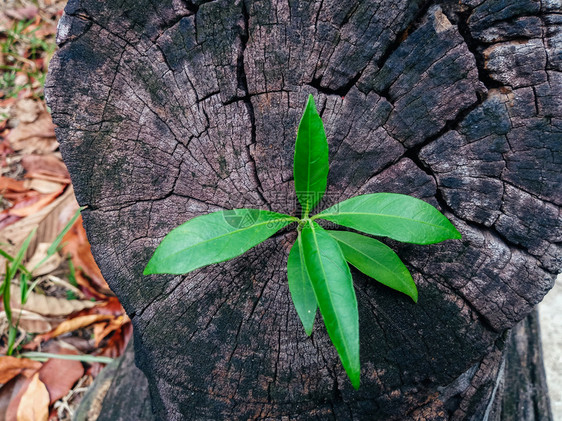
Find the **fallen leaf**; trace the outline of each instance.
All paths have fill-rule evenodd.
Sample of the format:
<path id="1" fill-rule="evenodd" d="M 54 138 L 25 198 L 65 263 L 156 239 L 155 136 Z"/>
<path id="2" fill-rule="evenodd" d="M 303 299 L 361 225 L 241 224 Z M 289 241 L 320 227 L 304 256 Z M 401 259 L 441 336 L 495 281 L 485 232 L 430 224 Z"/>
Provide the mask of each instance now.
<path id="1" fill-rule="evenodd" d="M 26 7 L 22 7 L 17 9 L 5 10 L 4 13 L 7 16 L 16 20 L 30 20 L 34 18 L 38 13 L 38 8 L 34 6 L 30 6 Z"/>
<path id="2" fill-rule="evenodd" d="M 15 218 L 15 222 L 8 226 L 5 226 L 4 221 L 0 221 L 0 228 L 4 223 L 4 227 L 0 231 L 0 243 L 4 244 L 1 249 L 12 255 L 15 255 L 26 237 L 35 228 L 37 228 L 36 236 L 31 241 L 26 257 L 31 257 L 35 251 L 36 244 L 43 242 L 52 242 L 75 212 L 78 208 L 72 187 L 70 185 L 66 191 L 53 202 L 38 212 L 25 218 L 21 218 L 11 215 L 8 218 Z M 0 273 L 4 272 L 4 259 L 0 257 Z"/>
<path id="3" fill-rule="evenodd" d="M 40 193 L 46 194 L 53 193 L 59 190 L 61 186 L 61 183 L 53 181 L 50 181 L 42 179 L 29 179 L 24 181 L 29 182 L 26 184 L 28 188 L 36 191 Z"/>
<path id="4" fill-rule="evenodd" d="M 95 309 L 98 314 L 110 314 L 116 316 L 120 316 L 126 313 L 122 306 L 117 297 L 113 296 L 111 297 L 107 297 L 105 301 Z"/>
<path id="5" fill-rule="evenodd" d="M 23 393 L 22 388 L 27 386 L 29 383 L 29 379 L 21 375 L 18 375 L 0 388 L 0 420 L 16 420 L 17 403 L 19 403 L 19 399 Z"/>
<path id="6" fill-rule="evenodd" d="M 3 195 L 4 199 L 8 200 L 12 203 L 12 207 L 8 208 L 4 213 L 9 214 L 9 209 L 16 205 L 16 209 L 25 205 L 19 203 L 25 201 L 28 206 L 29 205 L 36 201 L 40 198 L 41 194 L 34 190 L 28 190 L 23 192 L 10 191 L 6 191 Z M 25 181 L 30 181 L 29 179 Z"/>
<path id="7" fill-rule="evenodd" d="M 42 363 L 24 358 L 17 358 L 9 356 L 0 356 L 0 383 L 4 384 L 11 380 L 23 371 L 31 369 L 31 370 L 36 371 L 40 369 L 42 365 Z"/>
<path id="8" fill-rule="evenodd" d="M 26 267 L 30 270 L 32 270 L 32 275 L 36 277 L 50 273 L 59 267 L 62 261 L 62 257 L 56 252 L 48 257 L 48 251 L 52 243 L 39 243 L 36 248 L 35 252 L 26 264 Z M 36 266 L 44 260 L 41 266 Z"/>
<path id="9" fill-rule="evenodd" d="M 15 216 L 6 214 L 0 216 L 0 231 L 9 226 L 15 223 L 21 219 L 22 218 Z M 4 259 L 0 259 L 3 262 Z"/>
<path id="10" fill-rule="evenodd" d="M 17 421 L 47 421 L 49 412 L 49 393 L 46 386 L 39 378 L 39 372 L 33 376 L 33 378 L 21 398 L 17 411 Z"/>
<path id="11" fill-rule="evenodd" d="M 103 348 L 97 352 L 93 353 L 92 355 L 104 356 L 113 358 L 117 358 L 123 354 L 128 343 L 132 335 L 132 323 L 126 323 L 121 328 L 117 329 L 109 339 Z M 98 375 L 105 366 L 104 364 L 96 363 L 92 363 L 86 373 L 95 377 Z"/>
<path id="12" fill-rule="evenodd" d="M 105 336 L 101 336 L 101 335 L 108 323 L 97 323 L 93 325 L 93 329 L 94 343 L 95 347 L 99 347 L 99 344 L 104 337 Z"/>
<path id="13" fill-rule="evenodd" d="M 86 235 L 82 222 L 82 217 L 80 216 L 73 226 L 63 238 L 63 244 L 65 244 L 62 250 L 62 255 L 70 254 L 75 267 L 84 273 L 94 285 L 97 289 L 107 295 L 112 293 L 104 278 L 91 253 L 91 248 Z M 79 284 L 83 285 L 84 283 L 89 284 L 88 280 L 81 279 L 77 271 L 77 280 Z"/>
<path id="14" fill-rule="evenodd" d="M 11 178 L 2 176 L 0 178 L 0 190 L 4 194 L 5 191 L 10 191 L 22 193 L 22 192 L 26 192 L 30 189 L 26 184 L 26 180 L 15 180 Z"/>
<path id="15" fill-rule="evenodd" d="M 36 343 L 49 340 L 60 335 L 70 332 L 74 331 L 81 328 L 86 327 L 92 324 L 100 321 L 109 320 L 113 318 L 113 316 L 107 315 L 94 314 L 92 315 L 80 316 L 70 319 L 66 320 L 59 324 L 56 328 L 51 331 L 41 335 L 36 336 L 33 340 Z"/>
<path id="16" fill-rule="evenodd" d="M 16 310 L 12 309 L 13 313 L 13 318 L 19 320 L 18 328 L 28 333 L 34 333 L 38 334 L 47 332 L 53 329 L 53 325 L 49 319 L 39 314 L 26 310 Z M 3 310 L 0 314 L 0 320 L 7 320 L 6 314 Z"/>
<path id="17" fill-rule="evenodd" d="M 34 292 L 31 292 L 23 309 L 45 316 L 66 316 L 79 311 L 90 308 L 95 307 L 98 303 L 92 301 L 82 300 L 68 300 L 65 298 L 61 298 L 39 294 Z M 20 298 L 21 292 L 18 286 L 12 285 L 10 289 L 11 293 L 11 300 L 10 302 L 13 310 L 20 309 L 21 307 Z"/>
<path id="18" fill-rule="evenodd" d="M 15 119 L 22 123 L 29 124 L 34 122 L 38 119 L 44 108 L 40 102 L 32 99 L 21 99 L 16 102 L 14 107 L 13 112 Z"/>
<path id="19" fill-rule="evenodd" d="M 73 386 L 84 374 L 84 368 L 81 362 L 77 361 L 58 359 L 53 357 L 43 364 L 38 374 L 40 379 L 46 385 L 50 399 L 50 405 L 65 396 L 66 396 Z M 70 354 L 77 355 L 78 353 L 64 350 L 58 354 Z"/>
<path id="20" fill-rule="evenodd" d="M 125 314 L 112 320 L 106 324 L 97 324 L 94 328 L 94 338 L 96 348 L 100 344 L 103 339 L 113 332 L 119 329 L 124 325 L 130 322 L 130 318 Z M 96 326 L 98 329 L 96 333 Z"/>
<path id="21" fill-rule="evenodd" d="M 20 202 L 8 210 L 8 214 L 21 217 L 26 217 L 38 212 L 47 205 L 54 201 L 64 190 L 65 186 L 61 185 L 60 190 L 50 194 L 37 196 L 39 198 L 29 205 L 18 206 L 24 202 Z"/>
<path id="22" fill-rule="evenodd" d="M 33 114 L 28 113 L 23 115 L 25 119 L 32 120 L 32 122 L 27 122 L 23 120 L 10 132 L 7 139 L 13 149 L 24 154 L 30 154 L 37 153 L 44 154 L 55 151 L 58 147 L 58 143 L 55 136 L 54 127 L 51 117 L 48 112 L 42 111 L 39 116 L 34 118 Z M 27 79 L 24 84 L 28 83 Z"/>
<path id="23" fill-rule="evenodd" d="M 95 355 L 105 356 L 113 358 L 116 358 L 123 354 L 128 343 L 132 335 L 132 323 L 125 323 L 121 328 L 117 329 L 109 339 L 103 350 Z"/>
<path id="24" fill-rule="evenodd" d="M 59 158 L 52 154 L 47 155 L 28 155 L 23 157 L 21 162 L 26 172 L 26 178 L 38 178 L 56 181 L 60 180 L 63 182 L 70 183 L 70 177 L 67 169 L 63 162 Z"/>
<path id="25" fill-rule="evenodd" d="M 94 345 L 93 339 L 87 339 L 75 336 L 68 336 L 60 339 L 62 341 L 76 348 L 81 353 L 86 354 L 90 354 L 97 349 Z"/>

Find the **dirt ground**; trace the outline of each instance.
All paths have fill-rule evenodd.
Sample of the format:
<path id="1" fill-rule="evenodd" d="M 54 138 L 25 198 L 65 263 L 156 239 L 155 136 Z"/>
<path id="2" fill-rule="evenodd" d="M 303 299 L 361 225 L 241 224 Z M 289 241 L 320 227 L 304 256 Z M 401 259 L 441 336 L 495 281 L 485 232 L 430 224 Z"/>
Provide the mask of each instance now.
<path id="1" fill-rule="evenodd" d="M 544 300 L 539 306 L 539 311 L 544 358 L 552 410 L 555 421 L 562 421 L 562 317 L 560 312 L 562 308 L 562 275 L 558 277 L 555 287 L 547 294 Z"/>

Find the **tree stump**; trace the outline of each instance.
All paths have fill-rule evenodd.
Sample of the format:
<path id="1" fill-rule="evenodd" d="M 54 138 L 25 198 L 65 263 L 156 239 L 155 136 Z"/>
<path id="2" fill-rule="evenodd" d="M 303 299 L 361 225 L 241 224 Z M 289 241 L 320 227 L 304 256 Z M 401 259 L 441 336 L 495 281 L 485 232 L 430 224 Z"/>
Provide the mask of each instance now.
<path id="1" fill-rule="evenodd" d="M 483 420 L 490 415 L 497 392 L 506 331 L 528 315 L 551 287 L 561 267 L 561 224 L 562 72 L 560 2 L 556 0 L 464 0 L 456 1 L 388 0 L 247 1 L 159 0 L 70 0 L 57 32 L 60 49 L 53 59 L 46 89 L 62 149 L 80 204 L 89 206 L 83 216 L 93 252 L 103 273 L 134 322 L 136 363 L 147 375 L 156 419 L 254 419 Z M 204 268 L 185 276 L 141 276 L 144 267 L 160 240 L 175 226 L 204 212 L 250 206 L 292 214 L 297 212 L 292 180 L 293 147 L 298 122 L 308 93 L 314 94 L 326 127 L 330 148 L 329 201 L 340 201 L 357 194 L 383 191 L 411 194 L 438 206 L 462 232 L 464 239 L 430 246 L 405 245 L 387 241 L 406 262 L 420 290 L 418 304 L 353 271 L 359 305 L 362 371 L 360 391 L 353 390 L 319 319 L 311 339 L 306 336 L 289 297 L 285 266 L 294 234 L 285 230 L 237 259 Z"/>

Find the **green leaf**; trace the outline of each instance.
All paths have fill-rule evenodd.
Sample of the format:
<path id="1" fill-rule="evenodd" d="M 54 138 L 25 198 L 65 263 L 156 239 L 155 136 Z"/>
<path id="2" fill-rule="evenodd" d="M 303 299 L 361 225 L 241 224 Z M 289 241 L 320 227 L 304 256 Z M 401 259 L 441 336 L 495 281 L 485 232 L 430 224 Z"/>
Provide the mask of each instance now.
<path id="1" fill-rule="evenodd" d="M 314 96 L 310 95 L 303 115 L 299 125 L 298 130 L 295 148 L 294 163 L 294 174 L 295 188 L 298 199 L 303 209 L 303 215 L 306 218 L 311 210 L 316 206 L 326 191 L 327 183 L 327 176 L 329 167 L 328 154 L 328 145 L 322 121 L 316 109 L 313 97 Z"/>
<path id="2" fill-rule="evenodd" d="M 375 239 L 351 232 L 337 231 L 328 231 L 329 234 L 337 240 L 346 260 L 366 275 L 391 288 L 401 292 L 412 298 L 415 303 L 418 299 L 418 291 L 410 273 L 406 267 L 395 252 L 383 243 Z"/>
<path id="3" fill-rule="evenodd" d="M 359 389 L 360 377 L 359 338 L 359 322 L 357 302 L 353 286 L 351 274 L 338 243 L 327 232 L 314 222 L 306 223 L 302 231 L 302 244 L 306 266 L 327 331 L 340 357 L 343 366 L 355 389 Z"/>
<path id="4" fill-rule="evenodd" d="M 11 294 L 10 285 L 11 287 L 11 278 L 10 280 L 9 275 L 11 268 L 6 261 L 5 271 L 6 271 L 4 278 L 2 286 L 2 296 L 3 300 L 4 310 L 6 314 L 6 317 L 10 325 L 12 324 L 12 312 L 10 300 Z"/>
<path id="5" fill-rule="evenodd" d="M 5 258 L 11 263 L 15 260 L 14 257 L 9 254 L 5 251 L 1 249 L 0 250 L 0 256 L 1 256 Z M 24 272 L 28 274 L 30 274 L 30 273 L 24 265 L 20 263 L 19 267 L 20 272 Z"/>
<path id="6" fill-rule="evenodd" d="M 58 354 L 39 352 L 26 352 L 19 355 L 18 358 L 26 358 L 43 362 L 49 359 L 59 359 L 66 360 L 79 361 L 89 363 L 100 363 L 107 364 L 111 363 L 115 360 L 109 357 L 88 355 L 80 355 Z"/>
<path id="7" fill-rule="evenodd" d="M 302 238 L 300 232 L 298 237 L 290 251 L 287 264 L 287 272 L 289 288 L 294 305 L 301 321 L 308 336 L 311 335 L 317 311 L 317 303 L 312 284 L 306 269 L 302 245 Z"/>
<path id="8" fill-rule="evenodd" d="M 10 272 L 8 274 L 8 282 L 10 282 L 15 276 L 18 270 L 30 244 L 32 238 L 38 228 L 34 228 L 28 235 L 25 239 L 16 256 L 13 261 Z"/>
<path id="9" fill-rule="evenodd" d="M 314 216 L 312 219 L 320 218 L 373 235 L 384 236 L 403 242 L 419 244 L 433 244 L 449 239 L 460 239 L 461 235 L 448 219 L 435 208 L 429 204 L 419 199 L 405 195 L 389 193 L 377 193 L 358 196 L 339 203 Z"/>
<path id="10" fill-rule="evenodd" d="M 10 357 L 13 353 L 13 351 L 17 337 L 18 329 L 14 325 L 10 324 L 9 326 L 8 335 L 8 348 L 6 354 Z"/>
<path id="11" fill-rule="evenodd" d="M 237 257 L 256 245 L 264 241 L 276 232 L 290 223 L 297 220 L 297 218 L 269 211 L 254 209 L 238 209 L 227 211 L 220 211 L 196 217 L 172 230 L 161 242 L 144 270 L 145 275 L 158 273 L 183 274 L 210 264 L 221 262 Z"/>

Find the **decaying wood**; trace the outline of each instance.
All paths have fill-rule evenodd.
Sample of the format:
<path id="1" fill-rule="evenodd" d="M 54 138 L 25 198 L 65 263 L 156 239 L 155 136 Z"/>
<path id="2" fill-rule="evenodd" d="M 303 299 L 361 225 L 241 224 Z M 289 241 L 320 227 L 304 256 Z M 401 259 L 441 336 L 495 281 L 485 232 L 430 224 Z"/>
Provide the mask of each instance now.
<path id="1" fill-rule="evenodd" d="M 542 361 L 542 349 L 540 340 L 539 317 L 536 309 L 529 316 L 512 329 L 507 339 L 505 356 L 500 368 L 495 390 L 495 398 L 492 404 L 488 406 L 489 421 L 526 420 L 543 420 L 548 421 L 553 420 L 551 412 L 547 388 L 546 375 Z"/>
<path id="2" fill-rule="evenodd" d="M 247 1 L 127 0 L 116 2 L 70 0 L 60 24 L 58 38 L 61 49 L 52 61 L 47 91 L 62 149 L 80 204 L 90 206 L 83 216 L 93 251 L 104 275 L 134 321 L 137 362 L 148 378 L 157 419 L 367 419 L 482 420 L 496 387 L 503 351 L 503 333 L 525 317 L 551 287 L 561 267 L 561 223 L 562 74 L 560 2 L 556 0 L 465 0 L 455 1 L 389 0 Z M 354 392 L 319 319 L 311 339 L 306 337 L 290 300 L 284 267 L 294 234 L 283 232 L 235 260 L 204 268 L 186 276 L 141 276 L 143 268 L 158 243 L 171 228 L 199 214 L 224 208 L 259 207 L 293 214 L 296 208 L 292 179 L 292 160 L 295 131 L 307 94 L 314 93 L 329 137 L 331 166 L 326 204 L 362 193 L 388 191 L 412 194 L 438 206 L 462 232 L 463 239 L 429 247 L 391 243 L 410 268 L 421 294 L 418 305 L 354 272 L 360 314 L 362 386 Z"/>
<path id="3" fill-rule="evenodd" d="M 97 376 L 93 384 L 80 402 L 80 405 L 73 417 L 73 421 L 154 421 L 154 416 L 151 409 L 151 403 L 148 388 L 148 382 L 145 376 L 134 364 L 134 356 L 133 341 L 131 341 L 122 356 L 111 363 Z"/>

